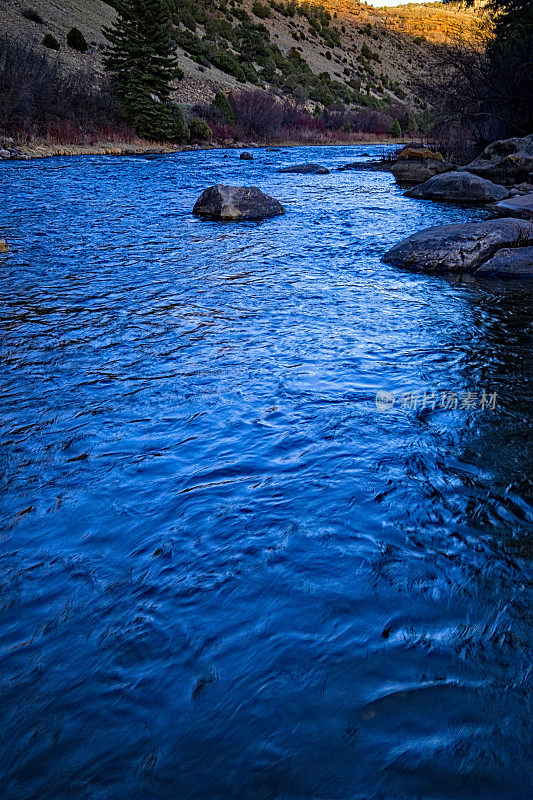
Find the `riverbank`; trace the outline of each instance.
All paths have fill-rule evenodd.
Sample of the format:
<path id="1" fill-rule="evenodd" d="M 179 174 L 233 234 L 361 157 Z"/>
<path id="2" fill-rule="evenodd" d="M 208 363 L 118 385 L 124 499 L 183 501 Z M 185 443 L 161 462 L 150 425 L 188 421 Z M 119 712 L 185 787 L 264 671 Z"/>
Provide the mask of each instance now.
<path id="1" fill-rule="evenodd" d="M 337 140 L 324 142 L 304 143 L 295 141 L 251 142 L 234 141 L 214 142 L 198 144 L 186 144 L 160 143 L 139 139 L 128 141 L 104 141 L 87 144 L 66 143 L 35 140 L 23 143 L 14 141 L 11 137 L 0 137 L 0 160 L 25 160 L 58 156 L 103 155 L 145 155 L 220 149 L 245 149 L 263 147 L 314 147 L 335 146 L 339 147 L 367 145 L 403 145 L 416 143 L 413 139 L 375 138 L 369 136 L 351 141 Z"/>

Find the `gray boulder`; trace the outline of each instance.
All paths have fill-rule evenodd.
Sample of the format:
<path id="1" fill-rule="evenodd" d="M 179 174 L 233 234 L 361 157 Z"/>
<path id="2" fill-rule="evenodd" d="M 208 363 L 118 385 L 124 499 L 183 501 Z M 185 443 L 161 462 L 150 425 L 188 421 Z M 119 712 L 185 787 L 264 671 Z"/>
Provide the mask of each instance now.
<path id="1" fill-rule="evenodd" d="M 240 159 L 245 160 L 253 160 L 253 155 L 250 153 L 246 151 L 245 151 L 240 154 Z"/>
<path id="2" fill-rule="evenodd" d="M 533 192 L 528 194 L 515 196 L 501 201 L 494 205 L 495 210 L 502 213 L 507 216 L 520 217 L 518 218 L 533 220 Z"/>
<path id="3" fill-rule="evenodd" d="M 476 223 L 452 224 L 434 226 L 421 231 L 407 238 L 389 250 L 383 257 L 384 262 L 422 272 L 441 273 L 445 272 L 470 273 L 475 271 L 502 249 L 506 248 L 525 247 L 533 245 L 533 224 L 522 220 L 505 218 Z"/>
<path id="4" fill-rule="evenodd" d="M 392 173 L 398 182 L 409 183 L 422 183 L 435 175 L 447 172 L 455 168 L 444 160 L 443 156 L 439 152 L 434 152 L 425 147 L 414 148 L 412 147 L 405 147 L 398 155 L 398 160 L 391 168 Z"/>
<path id="5" fill-rule="evenodd" d="M 329 170 L 325 167 L 321 165 L 312 163 L 306 163 L 304 164 L 295 165 L 278 170 L 279 173 L 287 173 L 310 174 L 329 174 Z"/>
<path id="6" fill-rule="evenodd" d="M 529 175 L 533 170 L 533 134 L 520 138 L 514 138 L 496 141 L 487 147 L 480 156 L 463 168 L 467 171 L 507 186 L 528 180 Z"/>
<path id="7" fill-rule="evenodd" d="M 450 202 L 482 204 L 498 201 L 508 197 L 509 193 L 507 189 L 481 177 L 466 172 L 454 171 L 434 176 L 422 184 L 406 192 L 406 196 L 414 198 Z"/>
<path id="8" fill-rule="evenodd" d="M 215 219 L 228 220 L 236 220 L 259 219 L 284 214 L 285 210 L 281 203 L 274 198 L 264 193 L 258 187 L 241 187 L 227 186 L 218 184 L 205 189 L 193 207 L 193 213 L 198 215 Z"/>
<path id="9" fill-rule="evenodd" d="M 529 182 L 521 182 L 520 184 L 516 184 L 510 187 L 510 191 L 512 195 L 522 195 L 529 194 L 533 193 L 533 184 Z"/>
<path id="10" fill-rule="evenodd" d="M 481 277 L 510 277 L 533 278 L 533 246 L 528 247 L 506 248 L 497 251 L 496 254 L 475 271 L 475 275 Z"/>

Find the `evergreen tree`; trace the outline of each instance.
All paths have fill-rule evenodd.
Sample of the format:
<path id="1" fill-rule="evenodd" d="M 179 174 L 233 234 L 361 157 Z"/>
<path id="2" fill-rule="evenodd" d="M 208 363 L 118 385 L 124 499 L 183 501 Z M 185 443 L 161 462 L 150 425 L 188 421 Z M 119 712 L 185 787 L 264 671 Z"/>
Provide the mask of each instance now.
<path id="1" fill-rule="evenodd" d="M 104 28 L 104 34 L 109 43 L 105 51 L 104 66 L 111 75 L 117 90 L 126 117 L 134 126 L 140 136 L 157 139 L 178 139 L 182 137 L 185 126 L 179 109 L 170 103 L 171 80 L 183 76 L 177 65 L 169 15 L 163 0 L 116 0 L 117 20 L 111 28 Z"/>
<path id="2" fill-rule="evenodd" d="M 217 92 L 213 101 L 213 105 L 219 112 L 224 122 L 231 124 L 235 124 L 235 117 L 227 96 L 222 92 Z"/>

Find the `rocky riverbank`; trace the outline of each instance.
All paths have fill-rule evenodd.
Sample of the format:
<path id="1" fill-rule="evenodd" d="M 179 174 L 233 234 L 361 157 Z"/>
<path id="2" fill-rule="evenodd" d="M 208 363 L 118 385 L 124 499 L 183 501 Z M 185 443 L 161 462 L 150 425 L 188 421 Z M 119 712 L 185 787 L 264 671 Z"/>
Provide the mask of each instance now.
<path id="1" fill-rule="evenodd" d="M 422 272 L 458 272 L 484 276 L 533 278 L 533 151 L 533 135 L 500 141 L 492 144 L 474 161 L 463 167 L 445 165 L 442 158 L 422 149 L 402 152 L 397 163 L 402 169 L 391 168 L 398 181 L 413 182 L 424 173 L 425 180 L 404 194 L 408 197 L 428 201 L 484 206 L 496 216 L 504 218 L 481 223 L 470 223 L 459 225 L 438 225 L 416 232 L 393 247 L 383 257 L 384 262 Z"/>
<path id="2" fill-rule="evenodd" d="M 97 142 L 90 144 L 67 144 L 55 142 L 35 141 L 24 143 L 15 143 L 11 137 L 2 137 L 0 141 L 0 160 L 26 160 L 34 158 L 44 158 L 56 156 L 109 155 L 162 154 L 190 150 L 205 149 L 197 145 L 189 145 L 157 144 L 143 140 L 103 142 Z"/>
<path id="3" fill-rule="evenodd" d="M 104 155 L 139 155 L 162 154 L 217 149 L 241 149 L 263 147 L 274 147 L 323 146 L 347 146 L 393 144 L 402 145 L 410 144 L 404 140 L 389 139 L 382 140 L 369 137 L 354 141 L 327 141 L 314 143 L 291 141 L 258 143 L 229 140 L 199 144 L 188 144 L 156 143 L 140 139 L 128 141 L 103 141 L 90 144 L 76 144 L 34 140 L 27 142 L 15 142 L 13 138 L 0 135 L 0 160 L 27 160 L 33 158 L 43 158 L 59 156 Z"/>

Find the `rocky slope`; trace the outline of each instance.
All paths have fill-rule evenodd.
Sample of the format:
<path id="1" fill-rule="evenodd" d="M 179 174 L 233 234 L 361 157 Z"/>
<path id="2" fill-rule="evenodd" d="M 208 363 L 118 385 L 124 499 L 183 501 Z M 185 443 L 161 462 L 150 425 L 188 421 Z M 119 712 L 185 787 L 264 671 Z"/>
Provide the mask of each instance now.
<path id="1" fill-rule="evenodd" d="M 348 0 L 328 0 L 326 13 L 307 3 L 246 0 L 220 0 L 207 4 L 190 0 L 172 0 L 179 59 L 185 76 L 176 86 L 175 98 L 181 103 L 192 104 L 209 100 L 219 88 L 229 90 L 253 84 L 295 94 L 299 99 L 325 104 L 330 96 L 360 105 L 384 105 L 402 100 L 418 111 L 423 107 L 415 96 L 414 87 L 417 77 L 426 70 L 430 51 L 455 35 L 471 37 L 483 22 L 483 15 L 466 10 L 460 5 L 445 8 L 440 4 L 378 9 Z M 69 69 L 82 66 L 96 72 L 101 71 L 102 27 L 112 23 L 115 12 L 109 4 L 98 0 L 12 0 L 0 7 L 0 28 L 9 35 L 32 41 L 39 47 L 46 32 L 53 34 L 62 46 L 56 55 Z M 79 54 L 66 45 L 66 33 L 74 26 L 82 31 L 89 45 L 87 54 Z M 250 40 L 263 40 L 270 49 L 261 64 L 250 50 Z M 321 75 L 333 83 L 329 87 L 322 82 L 316 90 L 305 75 L 304 62 L 315 76 Z M 244 25 L 249 29 L 241 39 L 232 34 Z M 281 62 L 291 54 L 299 69 Z M 248 62 L 244 78 L 234 66 Z M 271 64 L 271 53 L 278 63 Z"/>

